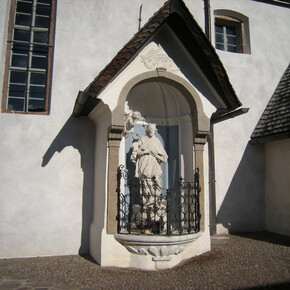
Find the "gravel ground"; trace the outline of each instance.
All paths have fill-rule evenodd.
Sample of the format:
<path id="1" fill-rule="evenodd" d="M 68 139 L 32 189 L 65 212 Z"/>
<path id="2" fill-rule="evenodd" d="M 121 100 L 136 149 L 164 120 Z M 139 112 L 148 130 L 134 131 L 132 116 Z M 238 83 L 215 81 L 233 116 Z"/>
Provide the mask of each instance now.
<path id="1" fill-rule="evenodd" d="M 9 259 L 0 260 L 0 289 L 119 289 L 247 289 L 251 288 L 258 289 L 290 289 L 290 238 L 270 233 L 264 232 L 212 238 L 212 251 L 203 255 L 191 259 L 176 267 L 169 270 L 155 271 L 145 271 L 107 267 L 100 267 L 88 256 L 63 256 L 39 258 Z"/>

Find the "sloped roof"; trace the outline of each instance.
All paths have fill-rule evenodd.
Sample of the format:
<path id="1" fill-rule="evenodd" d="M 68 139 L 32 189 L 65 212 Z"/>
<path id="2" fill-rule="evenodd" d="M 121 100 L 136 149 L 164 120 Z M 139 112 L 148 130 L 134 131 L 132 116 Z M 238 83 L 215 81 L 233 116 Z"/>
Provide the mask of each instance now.
<path id="1" fill-rule="evenodd" d="M 160 8 L 140 31 L 122 48 L 108 65 L 100 73 L 85 90 L 84 95 L 77 99 L 74 111 L 74 115 L 87 115 L 97 103 L 95 99 L 98 95 L 114 77 L 124 69 L 134 58 L 138 53 L 150 40 L 163 24 L 167 23 L 174 32 L 197 63 L 203 72 L 208 78 L 213 86 L 221 97 L 227 106 L 227 109 L 232 110 L 240 106 L 241 104 L 234 91 L 230 83 L 226 72 L 221 62 L 214 49 L 202 30 L 194 19 L 182 0 L 169 0 Z"/>
<path id="2" fill-rule="evenodd" d="M 286 138 L 290 138 L 290 64 L 289 64 L 278 85 L 274 93 L 266 107 L 258 123 L 251 136 L 252 142 L 266 142 L 272 140 Z"/>
<path id="3" fill-rule="evenodd" d="M 260 2 L 273 5 L 289 8 L 290 8 L 290 3 L 289 3 L 290 1 L 288 0 L 254 0 L 252 1 Z"/>

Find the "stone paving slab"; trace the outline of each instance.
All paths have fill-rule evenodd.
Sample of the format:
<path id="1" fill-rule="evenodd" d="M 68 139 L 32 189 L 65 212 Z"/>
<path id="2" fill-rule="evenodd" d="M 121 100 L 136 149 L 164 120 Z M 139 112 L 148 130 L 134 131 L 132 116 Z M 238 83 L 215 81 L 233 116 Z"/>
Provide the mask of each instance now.
<path id="1" fill-rule="evenodd" d="M 90 256 L 63 256 L 38 258 L 6 259 L 0 260 L 0 289 L 36 289 L 40 290 L 69 289 L 154 289 L 290 289 L 290 238 L 270 233 L 264 232 L 223 237 L 219 236 L 212 238 L 212 251 L 186 261 L 181 265 L 168 270 L 156 271 L 144 271 L 127 268 L 101 267 L 95 263 Z"/>

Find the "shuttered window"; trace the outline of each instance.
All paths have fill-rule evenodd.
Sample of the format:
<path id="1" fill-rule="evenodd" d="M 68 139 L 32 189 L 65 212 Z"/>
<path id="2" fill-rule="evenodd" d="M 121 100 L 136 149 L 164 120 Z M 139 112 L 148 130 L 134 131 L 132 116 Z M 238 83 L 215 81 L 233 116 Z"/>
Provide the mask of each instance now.
<path id="1" fill-rule="evenodd" d="M 49 109 L 49 100 L 52 69 L 52 56 L 54 39 L 55 5 L 55 0 L 14 0 L 12 2 L 8 37 L 6 67 L 4 83 L 4 93 L 5 99 L 1 110 L 5 112 L 42 113 L 48 114 Z"/>

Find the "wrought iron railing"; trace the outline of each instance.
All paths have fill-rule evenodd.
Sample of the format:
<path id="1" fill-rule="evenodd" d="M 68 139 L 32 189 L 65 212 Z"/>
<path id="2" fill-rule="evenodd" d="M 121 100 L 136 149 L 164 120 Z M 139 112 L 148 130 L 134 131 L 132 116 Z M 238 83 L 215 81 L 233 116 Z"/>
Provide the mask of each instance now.
<path id="1" fill-rule="evenodd" d="M 194 171 L 193 182 L 185 182 L 181 177 L 176 187 L 168 189 L 161 188 L 156 178 L 148 179 L 139 181 L 138 179 L 129 176 L 123 165 L 120 165 L 118 169 L 118 185 L 117 189 L 118 197 L 118 213 L 117 217 L 118 225 L 118 233 L 123 234 L 140 234 L 163 235 L 183 235 L 200 232 L 200 213 L 199 196 L 200 192 L 199 179 L 199 172 L 198 168 Z"/>

